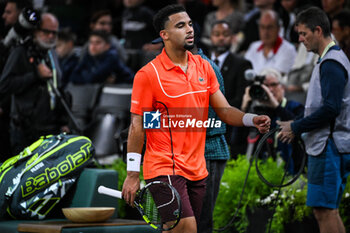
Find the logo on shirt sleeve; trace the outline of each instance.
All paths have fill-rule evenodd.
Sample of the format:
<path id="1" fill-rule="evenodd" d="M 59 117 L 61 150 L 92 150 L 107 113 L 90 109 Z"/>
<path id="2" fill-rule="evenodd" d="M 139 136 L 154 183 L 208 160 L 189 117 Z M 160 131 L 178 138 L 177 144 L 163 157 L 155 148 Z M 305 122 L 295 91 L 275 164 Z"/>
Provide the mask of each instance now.
<path id="1" fill-rule="evenodd" d="M 145 112 L 144 111 L 143 122 L 144 129 L 160 129 L 161 125 L 161 114 L 158 109 L 157 111 Z"/>

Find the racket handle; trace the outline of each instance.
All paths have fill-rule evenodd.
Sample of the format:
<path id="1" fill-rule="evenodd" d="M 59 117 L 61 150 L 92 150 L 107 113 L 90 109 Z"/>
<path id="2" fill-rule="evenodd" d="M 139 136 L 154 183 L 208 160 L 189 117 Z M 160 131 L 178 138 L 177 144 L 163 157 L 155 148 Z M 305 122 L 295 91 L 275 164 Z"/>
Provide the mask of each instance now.
<path id="1" fill-rule="evenodd" d="M 120 191 L 105 187 L 106 186 L 99 186 L 98 189 L 98 193 L 107 195 L 121 199 L 123 199 L 122 196 L 122 192 Z"/>

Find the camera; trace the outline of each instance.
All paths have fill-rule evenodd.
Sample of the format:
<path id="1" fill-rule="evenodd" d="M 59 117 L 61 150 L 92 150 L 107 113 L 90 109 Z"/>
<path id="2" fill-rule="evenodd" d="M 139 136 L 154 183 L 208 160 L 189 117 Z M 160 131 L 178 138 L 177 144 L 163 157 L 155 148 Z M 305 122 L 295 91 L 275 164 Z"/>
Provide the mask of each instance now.
<path id="1" fill-rule="evenodd" d="M 39 12 L 31 8 L 24 8 L 19 15 L 17 22 L 15 24 L 10 30 L 6 36 L 3 41 L 3 45 L 6 47 L 9 47 L 13 41 L 22 43 L 20 42 L 26 41 L 28 37 L 32 36 L 32 34 L 33 30 L 37 27 L 40 22 L 41 18 Z"/>
<path id="2" fill-rule="evenodd" d="M 268 100 L 268 96 L 267 94 L 261 85 L 262 85 L 265 79 L 265 76 L 261 76 L 256 74 L 252 69 L 249 69 L 245 71 L 245 79 L 248 81 L 252 82 L 252 84 L 250 86 L 249 94 L 253 100 L 267 101 Z"/>
<path id="3" fill-rule="evenodd" d="M 33 31 L 40 23 L 41 17 L 39 12 L 31 8 L 24 8 L 19 15 L 17 21 L 13 27 L 9 31 L 5 38 L 0 42 L 0 54 L 3 56 L 0 56 L 0 73 L 1 73 L 5 65 L 11 49 L 11 47 L 15 46 L 19 44 L 24 44 L 31 40 Z"/>

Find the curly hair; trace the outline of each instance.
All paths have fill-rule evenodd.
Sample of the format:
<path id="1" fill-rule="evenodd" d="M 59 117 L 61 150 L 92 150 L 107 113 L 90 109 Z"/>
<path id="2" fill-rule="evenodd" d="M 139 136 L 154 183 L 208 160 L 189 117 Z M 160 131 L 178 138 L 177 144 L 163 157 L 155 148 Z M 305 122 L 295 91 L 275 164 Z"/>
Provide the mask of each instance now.
<path id="1" fill-rule="evenodd" d="M 181 5 L 177 4 L 173 4 L 165 7 L 158 11 L 156 15 L 154 16 L 153 21 L 153 25 L 157 33 L 158 33 L 165 28 L 165 23 L 169 20 L 169 16 L 180 12 L 186 12 L 185 8 Z"/>

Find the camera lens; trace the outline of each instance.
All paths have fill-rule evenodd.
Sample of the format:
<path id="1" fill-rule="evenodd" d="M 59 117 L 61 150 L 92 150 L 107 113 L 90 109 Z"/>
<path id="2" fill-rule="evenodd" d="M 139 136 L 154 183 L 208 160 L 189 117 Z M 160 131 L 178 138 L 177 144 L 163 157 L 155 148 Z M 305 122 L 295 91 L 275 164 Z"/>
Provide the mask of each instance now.
<path id="1" fill-rule="evenodd" d="M 261 86 L 262 85 L 253 85 L 250 87 L 249 94 L 250 95 L 252 99 L 259 100 L 266 100 L 268 99 L 267 95 L 265 91 Z"/>

